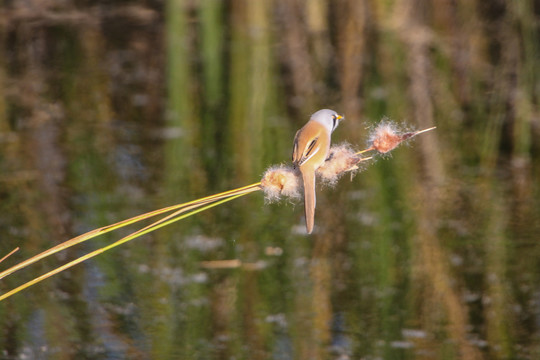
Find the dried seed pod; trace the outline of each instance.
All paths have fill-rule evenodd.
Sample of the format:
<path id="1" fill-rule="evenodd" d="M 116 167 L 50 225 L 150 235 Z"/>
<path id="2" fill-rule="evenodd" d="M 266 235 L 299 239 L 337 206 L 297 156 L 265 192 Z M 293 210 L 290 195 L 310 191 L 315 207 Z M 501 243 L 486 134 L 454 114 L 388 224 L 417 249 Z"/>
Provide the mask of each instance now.
<path id="1" fill-rule="evenodd" d="M 424 132 L 435 129 L 435 127 L 414 132 L 400 132 L 396 125 L 389 121 L 383 120 L 373 131 L 370 137 L 371 149 L 378 151 L 380 153 L 386 153 L 394 149 L 404 141 Z"/>

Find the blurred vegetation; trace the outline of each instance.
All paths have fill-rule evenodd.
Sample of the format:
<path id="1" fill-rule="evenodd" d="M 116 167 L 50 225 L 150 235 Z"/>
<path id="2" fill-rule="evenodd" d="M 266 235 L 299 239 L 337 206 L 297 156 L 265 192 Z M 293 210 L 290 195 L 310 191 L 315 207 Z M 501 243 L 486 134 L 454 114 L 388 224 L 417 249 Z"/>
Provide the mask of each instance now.
<path id="1" fill-rule="evenodd" d="M 334 133 L 334 141 L 346 140 L 363 148 L 370 128 L 385 116 L 419 129 L 437 125 L 437 131 L 417 138 L 411 147 L 397 149 L 390 158 L 381 159 L 350 182 L 344 178 L 335 189 L 319 190 L 315 237 L 301 235 L 301 206 L 265 204 L 257 194 L 207 213 L 101 257 L 0 305 L 0 352 L 2 358 L 231 358 L 324 359 L 328 358 L 533 359 L 540 357 L 540 244 L 540 3 L 536 0 L 394 0 L 277 0 L 271 1 L 221 0 L 30 1 L 2 1 L 0 12 L 0 257 L 18 245 L 22 249 L 1 265 L 6 266 L 85 231 L 153 209 L 256 182 L 267 166 L 289 160 L 294 133 L 318 108 L 333 108 L 348 118 Z M 104 241 L 72 251 L 0 282 L 2 292 L 45 271 L 54 261 L 63 262 L 102 245 Z M 199 262 L 239 258 L 244 265 L 234 269 L 204 269 Z"/>

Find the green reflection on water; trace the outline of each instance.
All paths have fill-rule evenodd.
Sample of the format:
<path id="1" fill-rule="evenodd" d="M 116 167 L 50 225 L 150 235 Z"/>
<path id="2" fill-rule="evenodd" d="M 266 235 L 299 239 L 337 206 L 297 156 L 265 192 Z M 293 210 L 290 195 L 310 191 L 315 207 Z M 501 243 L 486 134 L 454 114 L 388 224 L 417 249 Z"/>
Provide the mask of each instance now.
<path id="1" fill-rule="evenodd" d="M 381 358 L 388 359 L 535 359 L 540 355 L 538 322 L 540 237 L 538 98 L 538 16 L 527 10 L 532 1 L 506 2 L 500 7 L 479 2 L 438 3 L 343 1 L 276 2 L 218 1 L 189 2 L 170 0 L 164 5 L 139 2 L 60 5 L 46 12 L 3 5 L 8 16 L 1 26 L 3 56 L 0 60 L 0 256 L 20 245 L 21 250 L 2 265 L 6 267 L 77 234 L 146 211 L 256 182 L 267 166 L 289 161 L 293 134 L 317 108 L 330 107 L 347 116 L 334 135 L 334 141 L 350 141 L 362 148 L 371 126 L 387 115 L 417 128 L 437 125 L 437 129 L 367 167 L 353 179 L 343 178 L 334 188 L 320 187 L 314 236 L 303 236 L 302 204 L 266 204 L 258 192 L 152 234 L 42 283 L 0 304 L 0 349 L 2 358 L 309 359 Z M 63 262 L 121 237 L 114 233 L 1 280 L 3 292 Z M 238 268 L 215 268 L 217 260 L 241 260 Z"/>

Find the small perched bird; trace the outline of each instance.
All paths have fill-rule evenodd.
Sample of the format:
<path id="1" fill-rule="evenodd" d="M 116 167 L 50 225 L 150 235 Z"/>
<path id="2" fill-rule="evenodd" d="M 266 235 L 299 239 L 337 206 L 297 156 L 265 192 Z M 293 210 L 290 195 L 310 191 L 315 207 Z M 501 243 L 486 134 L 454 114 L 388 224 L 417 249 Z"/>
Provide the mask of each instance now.
<path id="1" fill-rule="evenodd" d="M 308 122 L 296 133 L 293 147 L 292 160 L 295 167 L 299 167 L 302 176 L 304 188 L 304 195 L 306 226 L 307 233 L 310 234 L 313 230 L 316 201 L 315 184 L 315 172 L 326 160 L 329 153 L 331 138 L 331 134 L 337 127 L 339 122 L 345 118 L 332 110 L 326 109 L 317 111 L 313 114 Z"/>

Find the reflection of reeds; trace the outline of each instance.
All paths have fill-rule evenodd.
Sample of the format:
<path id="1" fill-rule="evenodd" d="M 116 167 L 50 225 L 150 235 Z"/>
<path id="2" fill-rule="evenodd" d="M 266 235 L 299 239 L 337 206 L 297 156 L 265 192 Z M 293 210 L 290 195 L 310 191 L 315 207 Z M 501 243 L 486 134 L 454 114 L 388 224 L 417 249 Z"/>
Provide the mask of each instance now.
<path id="1" fill-rule="evenodd" d="M 338 70 L 344 111 L 350 118 L 360 118 L 361 110 L 362 89 L 365 81 L 366 74 L 365 70 L 370 51 L 367 50 L 370 20 L 372 16 L 371 2 L 363 0 L 348 0 L 342 2 L 343 5 L 336 9 L 335 19 L 337 19 L 338 25 L 336 30 L 338 34 L 337 48 L 339 65 Z M 360 123 L 356 122 L 351 125 L 360 128 Z"/>
<path id="2" fill-rule="evenodd" d="M 490 352 L 496 358 L 511 358 L 513 354 L 511 343 L 515 323 L 515 319 L 510 305 L 512 298 L 509 290 L 511 282 L 507 278 L 507 244 L 504 230 L 508 217 L 500 203 L 500 199 L 486 196 L 490 192 L 486 192 L 484 202 L 490 202 L 490 209 L 488 213 L 486 235 L 485 249 L 486 253 L 486 273 L 484 279 L 486 286 L 486 294 L 483 300 L 485 309 L 484 313 L 486 320 L 486 337 L 488 342 L 493 345 Z M 500 189 L 494 188 L 490 191 L 500 191 Z"/>
<path id="3" fill-rule="evenodd" d="M 456 342 L 456 346 L 460 358 L 467 359 L 478 359 L 482 357 L 480 353 L 468 340 L 468 307 L 462 303 L 456 287 L 452 283 L 452 276 L 447 259 L 436 235 L 437 222 L 441 216 L 439 206 L 437 191 L 430 184 L 441 184 L 445 176 L 445 171 L 441 157 L 441 153 L 432 151 L 436 146 L 437 137 L 432 137 L 421 142 L 420 151 L 424 172 L 428 180 L 428 186 L 422 186 L 414 191 L 420 198 L 415 200 L 419 203 L 418 218 L 418 240 L 414 245 L 417 250 L 416 267 L 422 270 L 418 275 L 420 279 L 425 280 L 425 288 L 424 305 L 422 309 L 423 317 L 429 324 L 437 316 L 431 310 L 435 304 L 441 304 L 445 319 L 448 323 L 447 330 L 448 336 Z M 419 1 L 401 1 L 399 24 L 400 34 L 403 41 L 408 48 L 407 69 L 409 79 L 412 108 L 416 121 L 423 127 L 433 126 L 435 115 L 435 107 L 432 90 L 434 86 L 432 82 L 433 65 L 429 53 L 429 48 L 433 41 L 433 34 L 427 25 L 424 13 L 417 10 L 424 5 Z"/>
<path id="4" fill-rule="evenodd" d="M 0 22 L 3 54 L 0 64 L 0 124 L 2 221 L 19 230 L 13 241 L 23 236 L 25 250 L 40 247 L 44 238 L 57 238 L 54 216 L 58 211 L 44 211 L 49 199 L 91 216 L 105 217 L 108 210 L 100 206 L 109 194 L 103 190 L 131 183 L 114 178 L 114 170 L 106 166 L 122 141 L 108 126 L 97 129 L 82 124 L 128 123 L 137 135 L 136 146 L 145 146 L 147 126 L 141 130 L 139 119 L 160 129 L 163 124 L 163 79 L 170 79 L 166 126 L 182 136 L 153 147 L 156 156 L 166 152 L 164 164 L 148 164 L 148 174 L 166 179 L 162 185 L 168 195 L 213 193 L 215 188 L 228 188 L 226 181 L 241 183 L 261 172 L 261 164 L 274 163 L 286 150 L 288 119 L 312 107 L 308 103 L 328 104 L 338 100 L 350 118 L 370 120 L 386 114 L 414 119 L 421 128 L 431 126 L 434 117 L 443 130 L 439 139 L 434 136 L 424 139 L 421 152 L 399 154 L 385 169 L 420 163 L 430 178 L 446 182 L 454 177 L 473 195 L 488 184 L 472 185 L 461 170 L 466 169 L 490 175 L 496 170 L 514 177 L 516 189 L 488 194 L 510 198 L 499 205 L 505 222 L 495 224 L 501 232 L 529 236 L 537 214 L 534 200 L 536 164 L 540 131 L 538 124 L 538 29 L 534 1 L 428 1 L 404 0 L 385 2 L 361 0 L 325 0 L 258 2 L 221 0 L 148 2 L 140 5 L 107 4 L 103 1 L 74 7 L 75 0 L 61 2 L 39 2 L 39 6 L 27 6 L 19 2 L 6 2 Z M 62 169 L 46 167 L 47 156 L 36 162 L 33 157 L 41 152 L 34 144 L 50 125 L 32 129 L 33 108 L 52 112 L 55 107 L 66 115 L 53 118 L 60 130 L 59 144 L 69 168 L 67 173 Z M 140 87 L 132 83 L 114 94 L 109 90 L 117 86 L 118 53 L 131 58 L 129 73 L 138 73 L 135 57 L 154 59 L 146 65 L 155 76 L 147 76 L 147 85 Z M 494 244 L 468 244 L 492 251 L 487 266 L 504 273 L 497 265 L 508 239 L 499 237 Z M 516 278 L 515 295 L 522 284 L 537 283 L 532 256 L 514 266 L 530 280 Z M 494 325 L 503 330 L 503 307 L 493 307 L 477 320 L 480 328 Z M 417 180 L 422 184 L 412 192 L 417 192 L 431 186 L 422 176 L 406 179 L 389 175 L 378 183 L 402 187 Z M 155 89 L 147 104 L 156 111 L 150 115 L 126 104 L 132 95 L 148 96 L 149 88 Z M 447 260 L 446 243 L 455 244 L 455 238 L 431 234 L 443 262 Z M 59 186 L 70 193 L 47 192 L 41 183 L 57 176 L 67 177 Z M 163 74 L 161 35 L 169 38 L 169 77 Z M 365 270 L 396 271 L 394 263 L 382 262 Z M 447 275 L 453 282 L 467 278 L 468 269 L 459 269 Z M 505 290 L 506 277 L 487 289 L 493 296 Z M 352 214 L 341 208 L 342 213 L 328 215 L 339 224 Z M 95 201 L 82 205 L 73 200 L 90 193 Z M 230 47 L 232 40 L 246 43 L 233 55 Z M 404 16 L 400 26 L 392 27 L 392 14 Z M 458 193 L 441 200 L 443 207 L 455 202 Z M 153 191 L 153 182 L 146 182 L 137 191 Z M 439 210 L 426 226 L 447 216 Z M 526 325 L 516 321 L 516 333 L 525 334 Z M 28 72 L 30 61 L 41 68 L 40 73 Z M 530 333 L 519 340 L 520 345 L 535 340 Z M 507 261 L 530 250 L 517 248 Z M 438 194 L 428 193 L 423 199 L 438 202 Z M 353 240 L 354 226 L 341 231 Z M 255 134 L 252 139 L 241 139 L 252 128 Z M 166 249 L 169 243 L 158 241 L 155 248 Z M 402 213 L 415 206 L 417 202 L 407 202 Z M 388 236 L 377 244 L 391 247 Z M 119 211 L 127 203 L 123 200 L 113 206 Z M 346 125 L 364 128 L 363 120 Z M 507 159 L 513 163 L 510 171 L 504 167 Z M 133 282 L 136 276 L 118 273 Z M 51 149 L 56 140 L 39 149 Z M 67 232 L 79 225 L 67 223 Z M 451 301 L 460 299 L 456 288 Z M 121 31 L 112 29 L 121 20 Z M 46 168 L 46 179 L 37 168 Z M 436 269 L 452 270 L 447 264 Z M 528 313 L 525 300 L 519 304 Z M 517 339 L 506 339 L 513 347 Z M 270 24 L 265 27 L 253 27 L 259 23 Z M 448 168 L 436 168 L 444 161 Z M 381 200 L 377 208 L 388 206 Z M 283 104 L 290 104 L 288 115 Z M 234 24 L 239 18 L 246 23 Z"/>
<path id="5" fill-rule="evenodd" d="M 468 324 L 469 324 L 467 307 L 462 301 L 458 290 L 452 283 L 452 277 L 449 265 L 442 248 L 433 230 L 433 224 L 436 220 L 437 213 L 433 206 L 427 205 L 437 201 L 429 195 L 420 202 L 425 205 L 421 210 L 418 234 L 418 242 L 416 247 L 418 250 L 417 263 L 422 275 L 418 274 L 419 280 L 425 279 L 424 307 L 422 313 L 422 319 L 428 323 L 423 325 L 429 328 L 429 323 L 433 322 L 436 312 L 431 311 L 436 305 L 442 305 L 447 323 L 448 336 L 455 341 L 461 358 L 474 360 L 482 358 L 479 351 L 468 340 Z"/>
<path id="6" fill-rule="evenodd" d="M 312 58 L 309 52 L 309 37 L 306 32 L 304 10 L 300 1 L 295 0 L 291 1 L 281 1 L 277 2 L 277 14 L 280 25 L 279 29 L 283 32 L 280 35 L 282 39 L 280 59 L 287 71 L 289 84 L 291 90 L 288 95 L 290 106 L 296 109 L 310 109 L 314 108 L 313 104 L 314 86 L 315 83 L 313 73 Z"/>

